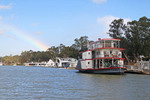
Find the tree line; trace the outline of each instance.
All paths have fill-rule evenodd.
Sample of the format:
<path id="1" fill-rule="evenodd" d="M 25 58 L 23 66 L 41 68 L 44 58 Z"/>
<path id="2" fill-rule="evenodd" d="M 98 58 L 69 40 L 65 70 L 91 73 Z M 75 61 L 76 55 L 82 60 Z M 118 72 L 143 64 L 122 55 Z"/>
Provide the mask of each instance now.
<path id="1" fill-rule="evenodd" d="M 123 50 L 123 55 L 126 59 L 126 61 L 128 64 L 132 62 L 136 62 L 135 63 L 140 60 L 142 56 L 146 58 L 150 58 L 150 19 L 144 16 L 144 17 L 139 18 L 139 20 L 135 20 L 124 23 L 124 20 L 122 19 L 116 19 L 109 24 L 110 28 L 107 34 L 109 34 L 110 37 L 118 39 L 121 39 L 121 48 L 125 48 L 124 52 Z M 82 36 L 82 37 L 74 39 L 74 44 L 73 44 L 70 46 L 66 46 L 62 44 L 61 44 L 58 46 L 53 46 L 47 49 L 49 50 L 45 51 L 33 51 L 31 50 L 22 52 L 21 55 L 10 56 L 0 57 L 0 61 L 5 62 L 6 65 L 21 64 L 25 63 L 26 62 L 36 62 L 47 61 L 50 59 L 55 60 L 56 57 L 62 57 L 60 58 L 66 57 L 70 57 L 78 59 L 80 56 L 81 58 L 81 54 L 78 53 L 81 51 L 85 51 L 87 48 L 86 44 L 94 41 L 88 40 L 88 36 Z"/>
<path id="2" fill-rule="evenodd" d="M 58 46 L 53 46 L 47 49 L 47 51 L 33 51 L 31 50 L 27 51 L 23 51 L 21 54 L 21 55 L 10 56 L 0 57 L 0 61 L 4 62 L 5 65 L 15 65 L 13 64 L 22 65 L 23 63 L 30 62 L 36 62 L 49 61 L 47 60 L 51 59 L 55 61 L 56 56 L 57 57 L 66 58 L 64 57 L 69 57 L 78 59 L 82 55 L 78 53 L 81 51 L 83 51 L 87 49 L 85 43 L 86 45 L 88 41 L 89 43 L 88 36 L 81 36 L 80 38 L 76 38 L 74 41 L 74 42 L 75 43 L 70 46 L 66 46 L 62 44 L 61 44 Z"/>

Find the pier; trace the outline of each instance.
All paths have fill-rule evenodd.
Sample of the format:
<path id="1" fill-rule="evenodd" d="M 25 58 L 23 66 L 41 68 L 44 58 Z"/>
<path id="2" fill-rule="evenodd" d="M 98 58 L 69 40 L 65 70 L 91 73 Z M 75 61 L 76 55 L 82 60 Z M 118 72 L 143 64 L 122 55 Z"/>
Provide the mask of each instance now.
<path id="1" fill-rule="evenodd" d="M 145 74 L 150 75 L 150 61 L 141 61 L 139 62 L 134 65 L 129 65 L 125 66 L 127 69 L 126 73 L 140 74 Z"/>

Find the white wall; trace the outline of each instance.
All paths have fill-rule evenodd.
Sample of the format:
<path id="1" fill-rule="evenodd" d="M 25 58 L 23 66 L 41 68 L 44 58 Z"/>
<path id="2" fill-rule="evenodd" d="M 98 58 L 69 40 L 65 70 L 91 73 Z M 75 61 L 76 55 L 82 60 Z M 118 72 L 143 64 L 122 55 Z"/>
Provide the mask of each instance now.
<path id="1" fill-rule="evenodd" d="M 87 69 L 86 66 L 86 61 L 81 61 L 81 65 L 82 69 Z"/>
<path id="2" fill-rule="evenodd" d="M 92 60 L 83 60 L 85 61 L 81 61 L 81 65 L 82 69 L 86 69 L 94 67 L 91 65 L 93 65 L 92 62 Z"/>
<path id="3" fill-rule="evenodd" d="M 93 66 L 92 67 L 93 63 L 92 65 L 92 60 L 86 60 L 86 64 L 87 68 L 92 68 Z"/>
<path id="4" fill-rule="evenodd" d="M 92 59 L 92 52 L 91 51 L 87 51 L 83 53 L 82 54 L 82 59 Z"/>
<path id="5" fill-rule="evenodd" d="M 55 61 L 54 63 L 51 59 L 47 62 L 46 66 L 51 66 L 51 67 L 55 66 Z"/>

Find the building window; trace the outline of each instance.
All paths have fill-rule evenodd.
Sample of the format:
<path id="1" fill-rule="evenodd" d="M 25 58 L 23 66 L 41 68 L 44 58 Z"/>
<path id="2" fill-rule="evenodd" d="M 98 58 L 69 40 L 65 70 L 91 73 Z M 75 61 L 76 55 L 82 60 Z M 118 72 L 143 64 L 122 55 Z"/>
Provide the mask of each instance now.
<path id="1" fill-rule="evenodd" d="M 110 54 L 112 54 L 112 51 L 110 51 Z"/>
<path id="2" fill-rule="evenodd" d="M 106 51 L 104 51 L 104 55 L 106 55 Z"/>
<path id="3" fill-rule="evenodd" d="M 100 53 L 101 52 L 97 51 L 97 55 L 100 55 Z"/>

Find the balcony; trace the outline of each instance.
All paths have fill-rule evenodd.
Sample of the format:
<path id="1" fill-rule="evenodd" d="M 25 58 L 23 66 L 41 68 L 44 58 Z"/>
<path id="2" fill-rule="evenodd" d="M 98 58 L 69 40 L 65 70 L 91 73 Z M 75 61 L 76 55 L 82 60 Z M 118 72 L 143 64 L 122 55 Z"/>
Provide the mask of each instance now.
<path id="1" fill-rule="evenodd" d="M 120 48 L 120 47 L 119 43 L 97 43 L 90 45 L 88 48 L 88 50 L 93 50 L 99 48 Z"/>
<path id="2" fill-rule="evenodd" d="M 121 58 L 121 55 L 113 54 L 102 54 L 104 55 L 100 54 L 102 55 L 96 55 L 95 58 L 105 58 L 103 57 L 109 58 L 107 57 L 112 58 Z"/>

